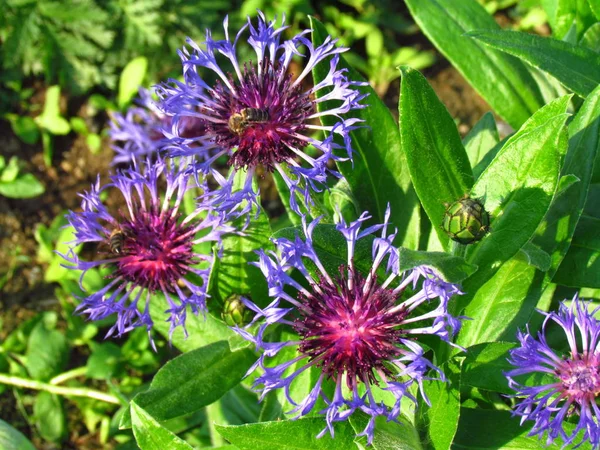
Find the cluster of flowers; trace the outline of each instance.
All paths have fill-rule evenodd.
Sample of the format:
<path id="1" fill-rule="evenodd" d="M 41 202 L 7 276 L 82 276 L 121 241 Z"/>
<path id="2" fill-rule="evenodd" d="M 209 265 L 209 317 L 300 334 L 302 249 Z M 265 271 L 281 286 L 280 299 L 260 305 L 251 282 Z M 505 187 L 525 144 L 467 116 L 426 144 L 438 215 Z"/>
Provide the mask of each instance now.
<path id="1" fill-rule="evenodd" d="M 272 301 L 265 309 L 242 297 L 245 307 L 257 314 L 250 323 L 233 329 L 256 346 L 260 356 L 252 369 L 259 372 L 254 385 L 263 395 L 281 388 L 299 418 L 320 404 L 327 423 L 322 433 L 334 433 L 333 425 L 359 410 L 371 417 L 363 433 L 371 443 L 377 416 L 398 420 L 403 397 L 415 403 L 418 390 L 427 402 L 423 387 L 424 380 L 445 380 L 442 370 L 431 362 L 425 347 L 418 342 L 419 335 L 433 335 L 449 343 L 460 327 L 460 320 L 448 313 L 448 303 L 461 289 L 443 280 L 433 269 L 423 266 L 403 272 L 387 212 L 384 223 L 364 228 L 367 212 L 349 224 L 342 220 L 334 227 L 347 243 L 347 260 L 335 270 L 327 270 L 316 252 L 312 239 L 319 220 L 311 221 L 302 213 L 310 208 L 313 194 L 325 188 L 328 176 L 341 177 L 332 163 L 352 158 L 351 131 L 362 124 L 346 113 L 365 107 L 359 82 L 349 80 L 339 65 L 339 54 L 346 51 L 329 38 L 316 48 L 304 32 L 286 41 L 281 38 L 286 26 L 277 27 L 260 13 L 256 26 L 249 20 L 232 41 L 224 21 L 225 40 L 214 40 L 209 31 L 202 46 L 191 40 L 180 53 L 183 66 L 183 81 L 172 80 L 155 87 L 157 102 L 145 91 L 139 106 L 114 117 L 111 134 L 116 154 L 114 163 L 129 166 L 118 170 L 103 187 L 99 180 L 83 195 L 82 209 L 67 216 L 76 233 L 72 250 L 64 255 L 70 267 L 84 272 L 96 267 L 110 268 L 106 287 L 83 298 L 77 310 L 95 320 L 116 314 L 117 321 L 107 334 L 119 336 L 135 328 L 154 326 L 148 307 L 154 295 L 162 293 L 169 306 L 165 313 L 173 331 L 180 325 L 184 330 L 187 312 L 206 314 L 208 280 L 214 253 L 198 250 L 202 243 L 218 243 L 225 234 L 243 232 L 232 225 L 234 219 L 245 217 L 260 204 L 252 182 L 258 168 L 279 173 L 289 188 L 291 209 L 302 217 L 304 237 L 273 239 L 276 252 L 258 252 L 256 264 L 265 276 Z M 579 305 L 577 319 L 569 309 L 547 317 L 565 327 L 572 347 L 571 359 L 554 357 L 542 337 L 539 343 L 528 334 L 519 336 L 522 347 L 512 352 L 512 361 L 518 368 L 509 374 L 512 386 L 528 397 L 515 412 L 536 422 L 534 433 L 548 432 L 549 441 L 560 435 L 569 443 L 560 421 L 576 406 L 586 438 L 596 445 L 600 441 L 594 398 L 600 387 L 600 375 L 590 369 L 598 365 L 595 349 L 600 325 Z M 521 387 L 512 377 L 535 370 L 557 374 L 560 382 L 542 387 L 550 392 L 538 400 L 542 388 Z M 321 373 L 305 399 L 291 398 L 290 387 L 300 375 L 313 366 Z M 358 269 L 353 256 L 358 242 L 372 246 L 372 264 L 367 273 Z M 329 64 L 329 74 L 319 83 L 305 88 L 307 78 L 316 64 Z M 80 258 L 74 247 L 90 242 L 98 244 L 99 257 L 90 261 Z M 240 64 L 237 48 L 245 34 L 256 60 Z M 287 326 L 298 338 L 275 343 L 270 326 Z M 293 57 L 305 58 L 305 67 L 295 78 L 289 69 Z M 577 354 L 573 326 L 579 326 L 586 349 Z M 192 208 L 183 201 L 190 188 L 199 192 Z M 294 347 L 295 357 L 282 363 L 281 350 Z M 217 81 L 208 83 L 200 71 L 211 70 Z M 234 189 L 235 175 L 247 177 L 240 189 Z M 318 123 L 324 115 L 336 119 L 333 126 Z M 224 159 L 231 170 L 225 177 L 218 168 Z M 383 390 L 394 400 L 392 405 L 381 400 Z M 331 396 L 323 386 L 334 383 Z M 305 281 L 289 275 L 294 269 Z M 106 197 L 115 207 L 105 206 Z M 277 366 L 269 360 L 277 357 Z"/>

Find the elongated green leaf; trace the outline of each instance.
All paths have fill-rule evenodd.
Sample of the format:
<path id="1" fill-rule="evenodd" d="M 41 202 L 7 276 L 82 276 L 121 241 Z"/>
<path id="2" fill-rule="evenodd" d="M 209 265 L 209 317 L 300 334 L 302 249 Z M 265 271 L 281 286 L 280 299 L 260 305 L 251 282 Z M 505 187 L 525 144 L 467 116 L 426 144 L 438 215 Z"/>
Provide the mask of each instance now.
<path id="1" fill-rule="evenodd" d="M 521 61 L 474 41 L 470 42 L 465 33 L 474 30 L 498 30 L 499 27 L 491 16 L 474 0 L 406 0 L 409 10 L 422 30 L 440 51 L 444 54 L 494 110 L 514 128 L 518 128 L 544 103 L 539 88 L 525 66 Z"/>
<path id="2" fill-rule="evenodd" d="M 476 180 L 485 167 L 480 170 L 477 169 L 488 154 L 500 141 L 495 120 L 492 113 L 489 112 L 484 115 L 463 139 L 463 144 L 467 153 L 473 172 L 474 177 Z"/>
<path id="3" fill-rule="evenodd" d="M 535 267 L 529 264 L 524 254 L 520 253 L 503 264 L 498 271 L 479 287 L 463 314 L 473 320 L 464 321 L 457 339 L 457 343 L 465 348 L 479 343 L 495 341 L 501 337 L 508 339 L 514 339 L 515 331 L 527 321 L 535 307 L 541 293 L 541 282 L 544 277 L 542 272 L 536 271 Z"/>
<path id="4" fill-rule="evenodd" d="M 347 180 L 362 211 L 370 211 L 374 222 L 382 223 L 387 204 L 391 205 L 391 222 L 398 228 L 397 243 L 408 248 L 417 249 L 419 240 L 419 216 L 418 199 L 412 187 L 405 156 L 401 151 L 400 134 L 397 125 L 388 108 L 378 97 L 374 90 L 369 85 L 358 88 L 360 92 L 369 96 L 363 101 L 368 107 L 347 114 L 350 116 L 364 120 L 367 127 L 360 128 L 350 133 L 355 154 L 352 162 L 340 162 L 337 167 Z M 328 34 L 324 27 L 318 20 L 311 18 L 313 44 L 318 45 L 324 41 Z M 313 74 L 315 84 L 324 79 L 329 71 L 329 62 L 324 62 L 314 67 Z M 348 69 L 348 78 L 357 81 L 364 81 L 363 77 L 345 62 L 342 56 L 337 67 Z M 334 125 L 337 119 L 323 117 L 324 125 L 329 126 Z"/>
<path id="5" fill-rule="evenodd" d="M 452 242 L 441 226 L 445 210 L 445 205 L 454 202 L 468 193 L 473 184 L 473 176 L 469 160 L 461 141 L 456 125 L 445 107 L 439 100 L 431 87 L 420 73 L 408 67 L 401 67 L 401 92 L 399 108 L 400 118 L 400 132 L 402 140 L 402 150 L 405 155 L 413 184 L 421 202 L 444 248 L 449 251 Z"/>
<path id="6" fill-rule="evenodd" d="M 560 449 L 562 443 L 558 440 L 550 446 L 544 447 L 544 441 L 540 441 L 537 437 L 531 437 L 527 436 L 531 428 L 531 422 L 521 425 L 518 417 L 511 417 L 511 411 L 485 410 L 481 409 L 461 408 L 459 429 L 452 447 L 454 449 L 475 449 L 480 450 L 487 449 L 491 450 L 502 449 L 508 449 L 521 450 L 546 448 L 551 449 Z M 493 424 L 492 430 L 489 428 Z"/>
<path id="7" fill-rule="evenodd" d="M 585 100 L 579 111 L 569 125 L 568 130 L 569 136 L 568 149 L 561 172 L 563 178 L 569 177 L 580 180 L 571 185 L 555 196 L 550 209 L 537 231 L 533 242 L 551 256 L 551 264 L 547 276 L 547 283 L 553 277 L 571 245 L 571 240 L 574 234 L 588 196 L 589 188 L 593 174 L 594 161 L 598 159 L 598 149 L 600 145 L 600 87 L 598 87 Z"/>
<path id="8" fill-rule="evenodd" d="M 566 87 L 584 98 L 594 90 L 600 83 L 600 54 L 584 47 L 570 44 L 566 42 L 515 31 L 474 31 L 467 35 L 495 49 L 500 50 L 520 58 L 532 65 L 552 75 Z M 547 58 L 550 53 L 553 58 Z"/>
<path id="9" fill-rule="evenodd" d="M 498 291 L 494 303 L 490 304 L 478 290 L 486 283 L 489 290 L 494 291 L 494 275 L 504 263 L 514 256 L 532 236 L 547 212 L 558 181 L 559 155 L 564 153 L 567 142 L 564 131 L 565 112 L 570 97 L 563 97 L 547 105 L 539 111 L 513 136 L 509 139 L 492 162 L 482 174 L 473 188 L 473 195 L 484 198 L 486 208 L 491 214 L 491 232 L 478 243 L 467 248 L 467 261 L 479 266 L 479 270 L 463 283 L 463 290 L 467 293 L 458 300 L 458 309 L 471 303 L 486 305 L 483 311 L 478 311 L 471 305 L 468 310 L 475 315 L 490 313 L 504 301 L 502 291 Z M 480 327 L 480 320 L 475 320 L 465 325 L 459 336 L 459 341 L 472 345 L 480 342 L 484 335 L 473 331 L 473 327 Z M 513 314 L 519 310 L 523 298 L 519 297 L 512 301 Z M 501 286 L 506 282 L 505 275 L 497 280 Z M 496 332 L 501 331 L 496 327 L 490 327 Z"/>
<path id="10" fill-rule="evenodd" d="M 192 450 L 191 446 L 167 429 L 163 427 L 149 414 L 134 401 L 131 401 L 131 414 L 133 431 L 137 444 L 141 450 Z"/>
<path id="11" fill-rule="evenodd" d="M 360 449 L 387 450 L 421 450 L 424 448 L 421 442 L 416 428 L 402 416 L 399 419 L 399 423 L 386 421 L 384 417 L 378 416 L 375 421 L 375 429 L 373 435 L 373 441 L 370 446 L 366 446 L 367 440 L 364 435 L 356 439 L 356 443 Z M 362 433 L 368 425 L 369 417 L 361 412 L 357 412 L 350 417 L 349 420 L 356 434 Z"/>
<path id="12" fill-rule="evenodd" d="M 431 407 L 424 406 L 423 421 L 426 425 L 427 435 L 427 440 L 430 444 L 430 448 L 437 449 L 449 449 L 451 445 L 458 428 L 460 411 L 460 404 L 461 370 L 459 366 L 452 361 L 443 368 L 447 379 L 446 381 L 434 380 L 429 380 L 424 383 L 425 392 L 431 403 Z"/>
<path id="13" fill-rule="evenodd" d="M 484 198 L 486 210 L 491 214 L 491 231 L 479 244 L 470 246 L 467 253 L 467 260 L 481 267 L 497 267 L 512 256 L 530 239 L 549 208 L 551 199 L 557 185 L 559 168 L 559 155 L 566 153 L 566 139 L 560 139 L 564 132 L 564 124 L 569 114 L 565 113 L 569 97 L 565 96 L 547 105 L 538 111 L 515 135 L 510 138 L 492 162 L 481 175 L 473 187 L 472 196 Z"/>
<path id="14" fill-rule="evenodd" d="M 35 450 L 35 448 L 27 438 L 20 432 L 11 426 L 7 423 L 0 419 L 0 447 L 4 450 Z"/>
<path id="15" fill-rule="evenodd" d="M 508 394 L 515 392 L 508 387 L 508 383 L 504 373 L 513 367 L 507 361 L 509 349 L 515 348 L 516 344 L 507 342 L 494 342 L 474 346 L 467 349 L 466 358 L 462 365 L 462 369 L 461 386 L 470 387 Z"/>
<path id="16" fill-rule="evenodd" d="M 138 92 L 142 84 L 147 71 L 148 63 L 147 58 L 143 56 L 135 58 L 126 65 L 122 72 L 119 81 L 118 102 L 119 108 L 124 108 L 133 98 Z"/>
<path id="17" fill-rule="evenodd" d="M 324 417 L 293 420 L 285 420 L 273 422 L 266 422 L 235 426 L 216 426 L 217 431 L 226 439 L 241 450 L 253 450 L 270 448 L 284 450 L 346 450 L 354 448 L 354 432 L 351 426 L 346 422 L 335 422 L 335 440 L 328 434 L 319 439 L 315 436 L 326 426 Z"/>
<path id="18" fill-rule="evenodd" d="M 245 374 L 256 358 L 250 350 L 246 349 L 231 352 L 227 342 L 221 341 L 186 353 L 168 362 L 156 374 L 148 390 L 139 394 L 135 398 L 136 403 L 159 421 L 166 420 L 193 412 L 217 400 L 242 380 Z"/>

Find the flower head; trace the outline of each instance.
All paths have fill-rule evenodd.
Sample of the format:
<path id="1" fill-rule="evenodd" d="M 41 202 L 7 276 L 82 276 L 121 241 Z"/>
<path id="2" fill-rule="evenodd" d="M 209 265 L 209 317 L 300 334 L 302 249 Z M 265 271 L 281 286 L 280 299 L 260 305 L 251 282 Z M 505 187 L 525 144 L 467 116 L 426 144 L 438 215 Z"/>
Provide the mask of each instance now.
<path id="1" fill-rule="evenodd" d="M 255 387 L 265 395 L 273 389 L 284 389 L 288 400 L 297 407 L 292 410 L 300 417 L 310 412 L 320 397 L 327 406 L 320 413 L 325 414 L 326 426 L 321 435 L 328 430 L 333 436 L 333 423 L 347 419 L 357 409 L 372 417 L 362 434 L 372 441 L 375 417 L 382 415 L 389 420 L 396 420 L 400 413 L 400 402 L 405 396 L 416 403 L 416 399 L 408 389 L 415 384 L 423 392 L 423 379 L 444 379 L 443 372 L 426 357 L 425 350 L 416 339 L 421 335 L 436 335 L 446 341 L 458 330 L 461 322 L 448 314 L 447 305 L 453 295 L 461 293 L 456 285 L 443 281 L 431 268 L 421 267 L 406 272 L 400 272 L 398 251 L 392 244 L 395 234 L 387 234 L 389 210 L 385 223 L 362 230 L 363 222 L 370 217 L 365 214 L 350 224 L 340 223 L 336 227 L 340 241 L 347 244 L 347 260 L 336 269 L 327 271 L 313 244 L 313 234 L 318 221 L 304 224 L 304 238 L 297 237 L 293 240 L 282 238 L 274 239 L 278 251 L 268 255 L 261 251 L 259 265 L 268 282 L 270 295 L 275 300 L 263 310 L 246 300 L 247 306 L 258 313 L 253 322 L 262 321 L 255 336 L 246 329 L 236 330 L 263 352 L 254 367 L 262 371 L 255 381 Z M 312 367 L 316 368 L 320 374 L 310 394 L 304 399 L 290 398 L 290 388 L 297 376 Z M 298 339 L 281 342 L 270 342 L 267 338 L 270 325 L 287 325 L 297 333 Z M 356 246 L 372 246 L 372 263 L 367 273 L 361 273 L 354 260 Z M 268 360 L 287 347 L 296 348 L 297 357 L 273 367 Z M 393 405 L 376 402 L 373 386 L 381 386 L 396 398 Z M 334 394 L 330 399 L 321 388 L 326 379 L 336 384 Z M 302 285 L 287 273 L 292 268 L 297 269 L 307 281 Z M 381 236 L 373 237 L 374 233 L 381 230 Z M 290 307 L 280 307 L 285 301 Z"/>
<path id="2" fill-rule="evenodd" d="M 600 448 L 600 410 L 595 399 L 600 393 L 600 350 L 599 352 L 600 321 L 594 317 L 600 308 L 589 311 L 587 302 L 581 301 L 576 294 L 570 306 L 562 302 L 557 312 L 543 313 L 546 317 L 541 330 L 535 339 L 529 332 L 519 332 L 517 336 L 520 346 L 510 351 L 510 362 L 515 368 L 506 374 L 509 381 L 509 386 L 517 392 L 516 396 L 519 400 L 513 413 L 521 417 L 521 423 L 527 420 L 535 421 L 530 435 L 542 436 L 547 433 L 546 441 L 548 445 L 560 436 L 566 446 L 572 444 L 581 433 L 580 443 L 588 441 L 594 449 Z M 550 348 L 545 338 L 546 328 L 552 324 L 560 325 L 565 334 L 568 353 L 563 354 Z M 548 378 L 548 383 L 536 386 L 527 386 L 516 381 L 515 377 L 528 374 L 543 375 Z M 577 417 L 575 429 L 571 432 L 565 431 L 564 424 L 570 417 Z"/>
<path id="3" fill-rule="evenodd" d="M 112 147 L 116 154 L 113 160 L 113 164 L 141 162 L 148 158 L 154 158 L 167 142 L 163 132 L 163 128 L 171 126 L 171 119 L 159 110 L 152 98 L 150 92 L 144 89 L 140 89 L 140 97 L 137 101 L 137 105 L 130 107 L 124 115 L 117 112 L 112 114 L 112 120 L 110 124 L 110 137 L 113 145 Z M 204 131 L 199 121 L 191 117 L 179 122 L 178 133 L 183 136 L 200 134 Z"/>
<path id="4" fill-rule="evenodd" d="M 66 216 L 76 232 L 73 247 L 64 257 L 72 265 L 66 267 L 82 271 L 82 278 L 89 269 L 96 267 L 110 268 L 109 281 L 105 287 L 83 299 L 77 310 L 95 320 L 103 319 L 113 314 L 117 314 L 117 322 L 106 335 L 121 335 L 136 327 L 145 326 L 150 330 L 153 323 L 149 313 L 149 303 L 154 293 L 163 293 L 169 305 L 167 312 L 172 332 L 177 325 L 184 325 L 188 307 L 195 314 L 205 311 L 206 290 L 212 255 L 197 252 L 197 246 L 203 243 L 220 240 L 222 234 L 233 230 L 224 224 L 226 216 L 205 209 L 200 202 L 189 216 L 182 212 L 183 197 L 191 184 L 190 175 L 176 164 L 165 162 L 159 158 L 154 163 L 148 162 L 144 171 L 134 168 L 121 171 L 111 177 L 111 183 L 101 187 L 98 180 L 88 192 L 83 193 L 82 212 L 71 212 Z M 77 245 L 91 242 L 98 244 L 99 259 L 88 261 L 82 260 L 73 248 Z M 100 193 L 108 191 L 112 200 L 122 198 L 125 210 L 111 211 L 103 204 Z"/>
<path id="5" fill-rule="evenodd" d="M 329 37 L 317 48 L 306 36 L 308 29 L 288 40 L 281 39 L 286 26 L 276 27 L 275 22 L 268 22 L 260 11 L 256 26 L 249 20 L 231 41 L 228 28 L 228 19 L 224 20 L 225 40 L 214 40 L 208 30 L 204 44 L 200 45 L 188 38 L 189 48 L 181 49 L 180 54 L 183 65 L 184 82 L 174 81 L 157 87 L 157 93 L 162 99 L 160 106 L 166 115 L 173 118 L 172 129 L 168 131 L 170 143 L 168 147 L 172 156 L 193 155 L 199 159 L 197 169 L 209 172 L 215 159 L 223 155 L 228 156 L 228 162 L 235 170 L 246 169 L 250 178 L 259 164 L 270 171 L 278 170 L 292 192 L 292 207 L 299 211 L 296 195 L 304 202 L 310 202 L 310 189 L 318 190 L 326 180 L 327 173 L 338 174 L 330 169 L 327 163 L 332 160 L 353 158 L 349 134 L 359 121 L 343 116 L 351 110 L 364 107 L 359 102 L 365 97 L 355 89 L 360 83 L 350 81 L 346 76 L 346 70 L 338 68 L 339 54 L 347 49 L 335 47 L 336 41 Z M 329 58 L 330 72 L 323 81 L 307 89 L 303 83 L 314 67 Z M 198 119 L 205 126 L 205 132 L 196 136 L 183 136 L 178 130 L 179 122 L 190 117 Z M 247 42 L 256 54 L 256 60 L 243 62 L 238 59 L 238 46 L 247 30 Z M 294 78 L 289 69 L 294 55 L 306 60 L 305 68 Z M 202 67 L 215 72 L 217 82 L 210 86 L 199 74 Z M 336 123 L 330 127 L 316 123 L 323 116 L 336 117 Z M 310 145 L 318 150 L 319 156 L 311 156 L 304 150 Z M 333 155 L 338 148 L 344 150 L 347 156 Z M 334 143 L 333 135 L 338 135 L 343 145 Z M 327 108 L 319 111 L 317 106 L 326 104 Z M 198 139 L 202 140 L 203 145 L 197 146 Z M 324 137 L 313 137 L 320 132 Z"/>

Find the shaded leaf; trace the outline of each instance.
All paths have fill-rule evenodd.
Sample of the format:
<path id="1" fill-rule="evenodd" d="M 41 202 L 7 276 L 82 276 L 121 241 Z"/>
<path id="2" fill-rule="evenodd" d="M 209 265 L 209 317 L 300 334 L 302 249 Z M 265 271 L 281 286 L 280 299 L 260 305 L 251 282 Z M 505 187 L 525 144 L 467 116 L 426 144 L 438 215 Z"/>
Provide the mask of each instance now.
<path id="1" fill-rule="evenodd" d="M 7 423 L 0 419 L 0 447 L 4 450 L 35 450 L 35 448 L 27 438 L 20 432 L 11 426 Z"/>
<path id="2" fill-rule="evenodd" d="M 594 90 L 600 82 L 600 55 L 590 49 L 554 39 L 542 37 L 526 33 L 506 30 L 507 31 L 476 31 L 468 33 L 469 36 L 493 48 L 515 56 L 548 73 L 559 81 L 566 87 L 584 98 Z M 553 54 L 552 58 L 547 58 L 548 54 Z"/>

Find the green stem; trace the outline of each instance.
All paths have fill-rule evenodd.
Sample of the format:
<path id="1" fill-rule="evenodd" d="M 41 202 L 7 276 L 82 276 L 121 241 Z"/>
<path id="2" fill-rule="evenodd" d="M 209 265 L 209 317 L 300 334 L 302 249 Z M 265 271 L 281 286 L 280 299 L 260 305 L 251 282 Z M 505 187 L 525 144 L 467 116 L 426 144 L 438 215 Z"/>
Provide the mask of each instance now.
<path id="1" fill-rule="evenodd" d="M 223 414 L 221 402 L 217 401 L 207 406 L 206 407 L 206 413 L 212 447 L 219 447 L 225 445 L 226 443 L 225 439 L 218 433 L 214 426 L 215 422 L 218 423 L 226 423 L 226 421 Z"/>
<path id="2" fill-rule="evenodd" d="M 87 367 L 80 367 L 63 373 L 58 375 L 47 382 L 51 385 L 57 385 L 61 384 L 70 379 L 85 375 L 87 372 Z"/>
<path id="3" fill-rule="evenodd" d="M 85 397 L 103 401 L 108 403 L 120 405 L 121 403 L 117 397 L 106 393 L 85 388 L 80 388 L 57 386 L 33 380 L 0 374 L 0 384 L 10 385 L 30 389 L 45 391 L 59 395 L 79 397 Z"/>

